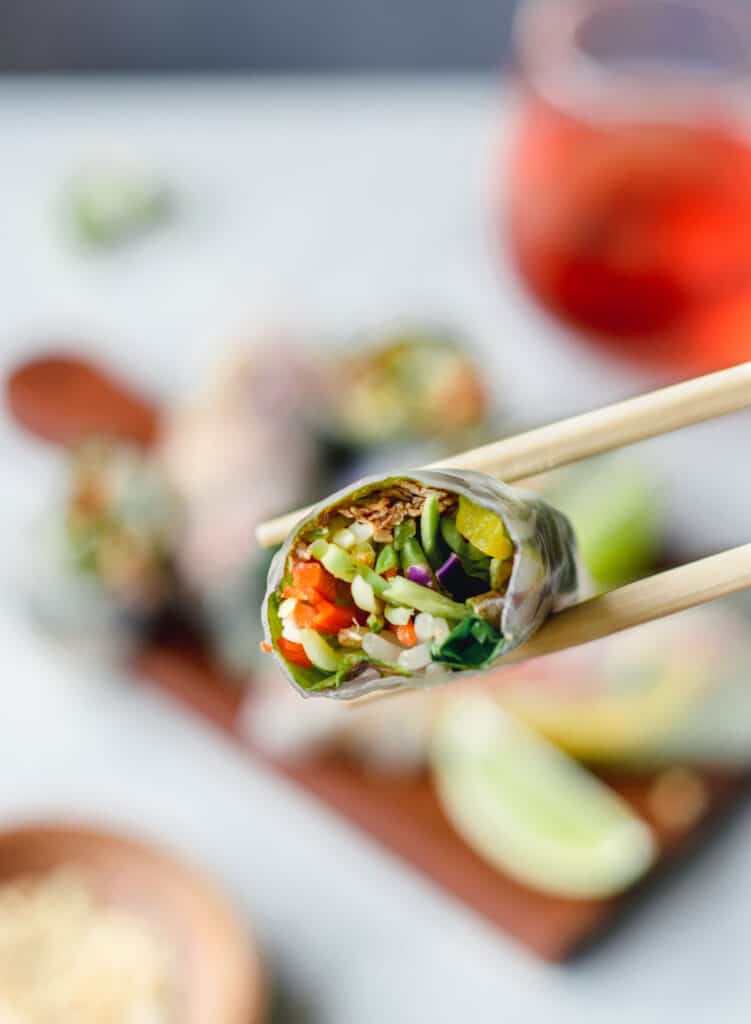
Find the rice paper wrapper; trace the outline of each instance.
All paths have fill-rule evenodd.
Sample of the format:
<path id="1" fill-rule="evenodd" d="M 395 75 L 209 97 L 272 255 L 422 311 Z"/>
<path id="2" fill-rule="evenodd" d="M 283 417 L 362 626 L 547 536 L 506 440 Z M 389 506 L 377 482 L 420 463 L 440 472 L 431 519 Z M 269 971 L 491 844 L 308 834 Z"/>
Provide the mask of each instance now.
<path id="1" fill-rule="evenodd" d="M 502 664 L 505 654 L 523 645 L 539 628 L 550 614 L 576 603 L 589 588 L 579 560 L 573 528 L 566 517 L 535 494 L 513 488 L 483 473 L 446 469 L 442 470 L 415 470 L 388 477 L 367 477 L 347 486 L 315 506 L 295 528 L 275 556 L 270 566 L 262 614 L 266 642 L 273 644 L 269 618 L 269 601 L 282 582 L 288 557 L 301 533 L 314 524 L 321 514 L 345 502 L 353 502 L 365 495 L 405 479 L 465 497 L 500 516 L 515 547 L 514 562 L 506 593 L 500 628 L 505 640 L 504 650 L 492 665 L 479 670 L 483 672 Z M 304 697 L 319 696 L 348 700 L 381 690 L 424 688 L 478 674 L 477 670 L 435 672 L 425 676 L 374 676 L 365 673 L 335 689 L 309 691 L 300 686 L 274 648 L 274 654 L 290 682 Z"/>

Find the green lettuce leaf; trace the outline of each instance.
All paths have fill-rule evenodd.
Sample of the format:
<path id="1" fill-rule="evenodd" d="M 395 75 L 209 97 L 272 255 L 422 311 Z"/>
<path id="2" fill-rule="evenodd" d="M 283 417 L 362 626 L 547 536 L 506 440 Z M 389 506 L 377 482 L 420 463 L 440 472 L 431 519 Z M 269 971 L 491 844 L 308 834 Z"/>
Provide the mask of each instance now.
<path id="1" fill-rule="evenodd" d="M 489 622 L 476 616 L 471 616 L 461 621 L 441 643 L 433 645 L 431 654 L 434 661 L 442 662 L 456 669 L 478 669 L 490 665 L 503 651 L 505 644 L 504 636 Z"/>

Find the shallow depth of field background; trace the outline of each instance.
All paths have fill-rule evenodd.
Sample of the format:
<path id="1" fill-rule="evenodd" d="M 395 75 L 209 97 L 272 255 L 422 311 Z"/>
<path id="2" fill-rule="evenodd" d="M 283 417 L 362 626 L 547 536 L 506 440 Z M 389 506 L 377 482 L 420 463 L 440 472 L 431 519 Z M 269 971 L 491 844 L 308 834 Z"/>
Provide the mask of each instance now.
<path id="1" fill-rule="evenodd" d="M 245 339 L 257 324 L 286 324 L 320 356 L 403 322 L 446 324 L 468 340 L 509 430 L 531 427 L 638 393 L 685 373 L 622 358 L 545 312 L 519 280 L 500 210 L 508 200 L 508 156 L 519 125 L 521 95 L 510 42 L 514 0 L 319 0 L 302 4 L 286 0 L 131 0 L 25 0 L 0 10 L 0 177 L 6 199 L 1 263 L 0 373 L 47 348 L 62 347 L 95 359 L 165 406 L 197 393 L 230 344 Z M 216 877 L 254 930 L 280 991 L 279 1024 L 447 1023 L 463 1016 L 545 1024 L 658 1024 L 745 1019 L 749 990 L 746 962 L 751 926 L 747 889 L 751 815 L 745 799 L 722 835 L 638 904 L 612 936 L 567 967 L 545 965 L 344 821 L 155 692 L 136 686 L 126 666 L 66 658 L 30 623 L 17 581 L 30 527 L 60 482 L 60 454 L 20 431 L 3 409 L 0 436 L 3 501 L 0 505 L 0 627 L 5 663 L 0 725 L 4 783 L 0 784 L 0 826 L 35 817 L 89 821 L 163 842 Z M 748 541 L 751 487 L 746 470 L 749 420 L 744 414 L 641 445 L 636 459 L 657 485 L 667 556 L 685 560 Z M 66 183 L 82 164 L 102 157 L 153 171 L 175 196 L 174 214 L 147 234 L 109 250 L 88 252 L 71 245 L 62 222 Z M 735 336 L 746 337 L 747 305 L 726 309 Z M 693 251 L 692 221 L 679 252 Z M 717 254 L 695 262 L 699 278 Z"/>

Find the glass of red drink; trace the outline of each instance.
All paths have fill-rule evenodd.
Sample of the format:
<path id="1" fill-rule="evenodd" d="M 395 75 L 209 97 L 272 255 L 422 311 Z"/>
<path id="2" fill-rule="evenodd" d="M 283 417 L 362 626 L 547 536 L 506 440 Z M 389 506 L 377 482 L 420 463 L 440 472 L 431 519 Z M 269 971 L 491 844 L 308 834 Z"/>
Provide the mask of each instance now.
<path id="1" fill-rule="evenodd" d="M 520 275 L 543 306 L 584 334 L 622 355 L 678 374 L 700 372 L 751 359 L 751 12 L 740 0 L 526 0 L 516 19 L 516 45 L 525 87 L 524 106 L 511 157 L 509 194 L 504 195 L 502 219 Z"/>

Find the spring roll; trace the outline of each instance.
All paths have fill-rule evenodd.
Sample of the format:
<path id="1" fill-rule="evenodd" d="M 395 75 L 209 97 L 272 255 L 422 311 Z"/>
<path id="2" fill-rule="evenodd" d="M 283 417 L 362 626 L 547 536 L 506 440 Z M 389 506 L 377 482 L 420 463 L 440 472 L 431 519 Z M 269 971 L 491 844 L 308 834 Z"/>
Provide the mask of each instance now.
<path id="1" fill-rule="evenodd" d="M 379 690 L 425 686 L 495 666 L 510 651 L 524 644 L 551 613 L 576 602 L 581 583 L 574 533 L 567 518 L 536 496 L 511 488 L 481 473 L 419 470 L 395 477 L 363 479 L 316 506 L 292 533 L 272 561 L 262 612 L 266 652 L 273 655 L 301 694 L 349 699 Z"/>
<path id="2" fill-rule="evenodd" d="M 151 456 L 131 446 L 101 439 L 89 439 L 71 452 L 62 492 L 48 507 L 33 532 L 20 583 L 36 618 L 50 631 L 77 649 L 118 656 L 129 649 L 164 609 L 177 600 L 177 582 L 173 558 L 181 521 L 180 504 Z"/>
<path id="3" fill-rule="evenodd" d="M 324 433 L 341 448 L 364 452 L 381 449 L 384 445 L 432 442 L 441 448 L 467 447 L 473 435 L 487 427 L 490 417 L 490 399 L 479 368 L 457 339 L 442 330 L 412 329 L 384 339 L 376 346 L 338 360 L 329 373 L 330 385 L 325 402 Z"/>
<path id="4" fill-rule="evenodd" d="M 165 474 L 183 503 L 184 521 L 176 549 L 176 564 L 196 610 L 200 611 L 214 655 L 240 681 L 246 681 L 259 663 L 260 624 L 258 612 L 263 598 L 270 559 L 266 551 L 259 551 L 253 532 L 258 522 L 286 507 L 293 507 L 319 496 L 319 446 L 304 426 L 304 414 L 316 401 L 318 376 L 301 348 L 281 330 L 270 325 L 243 338 L 219 362 L 195 397 L 173 409 L 163 422 L 158 457 Z"/>

